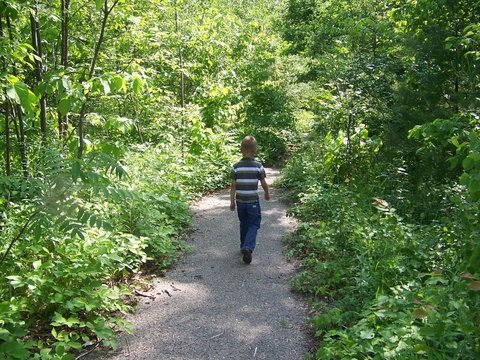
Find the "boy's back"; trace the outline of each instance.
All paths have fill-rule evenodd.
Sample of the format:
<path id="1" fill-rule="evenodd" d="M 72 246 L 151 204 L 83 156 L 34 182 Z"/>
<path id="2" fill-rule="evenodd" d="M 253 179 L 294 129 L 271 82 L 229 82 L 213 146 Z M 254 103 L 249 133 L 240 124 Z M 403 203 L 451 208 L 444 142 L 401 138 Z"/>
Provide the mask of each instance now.
<path id="1" fill-rule="evenodd" d="M 258 182 L 263 180 L 266 176 L 265 171 L 262 164 L 251 157 L 243 157 L 240 161 L 233 165 L 231 178 L 235 181 L 236 193 L 236 201 L 244 203 L 254 202 L 258 200 Z"/>
<path id="2" fill-rule="evenodd" d="M 255 248 L 257 232 L 260 227 L 261 219 L 261 212 L 258 193 L 258 182 L 260 181 L 262 187 L 265 193 L 265 200 L 270 200 L 268 186 L 265 179 L 266 175 L 262 164 L 255 160 L 256 148 L 256 140 L 251 136 L 246 136 L 242 142 L 241 146 L 241 150 L 243 157 L 239 162 L 233 165 L 231 172 L 231 177 L 230 208 L 233 212 L 237 207 L 237 211 L 240 222 L 240 246 L 243 256 L 243 261 L 249 264 L 252 259 L 252 254 Z"/>

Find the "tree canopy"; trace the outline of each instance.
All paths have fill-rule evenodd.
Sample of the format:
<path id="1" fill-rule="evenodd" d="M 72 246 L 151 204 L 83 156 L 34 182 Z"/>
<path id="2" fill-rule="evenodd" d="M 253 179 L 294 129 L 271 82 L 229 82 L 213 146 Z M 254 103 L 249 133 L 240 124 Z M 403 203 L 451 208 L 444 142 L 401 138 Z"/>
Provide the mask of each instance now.
<path id="1" fill-rule="evenodd" d="M 188 201 L 227 185 L 230 165 L 238 156 L 238 141 L 247 134 L 257 137 L 260 159 L 267 165 L 284 163 L 281 185 L 291 190 L 291 215 L 299 219 L 298 231 L 287 240 L 289 252 L 303 261 L 299 273 L 292 280 L 292 288 L 311 297 L 314 327 L 319 341 L 315 356 L 320 359 L 355 358 L 425 358 L 478 359 L 479 345 L 480 234 L 479 229 L 480 173 L 479 2 L 468 0 L 290 0 L 278 1 L 256 0 L 80 0 L 0 0 L 0 232 L 0 352 L 7 359 L 68 359 L 97 341 L 114 348 L 116 329 L 130 330 L 122 315 L 132 301 L 130 284 L 146 265 L 164 272 L 187 246 L 182 239 L 190 221 Z"/>
<path id="2" fill-rule="evenodd" d="M 120 315 L 127 310 L 130 296 L 129 282 L 147 263 L 164 272 L 186 246 L 182 239 L 189 222 L 188 202 L 203 194 L 228 184 L 230 165 L 238 155 L 238 142 L 246 133 L 262 138 L 261 159 L 271 163 L 283 156 L 288 142 L 289 110 L 281 83 L 288 81 L 277 74 L 276 64 L 282 41 L 272 28 L 279 4 L 256 0 L 229 2 L 220 0 L 204 1 L 164 0 L 29 1 L 1 0 L 0 7 L 1 70 L 0 75 L 0 152 L 2 163 L 0 178 L 1 237 L 0 248 L 0 353 L 7 358 L 67 359 L 90 344 L 100 341 L 107 346 L 115 346 L 115 330 L 129 327 Z M 266 91 L 279 98 L 275 105 L 261 100 Z M 273 152 L 269 144 L 277 146 Z"/>

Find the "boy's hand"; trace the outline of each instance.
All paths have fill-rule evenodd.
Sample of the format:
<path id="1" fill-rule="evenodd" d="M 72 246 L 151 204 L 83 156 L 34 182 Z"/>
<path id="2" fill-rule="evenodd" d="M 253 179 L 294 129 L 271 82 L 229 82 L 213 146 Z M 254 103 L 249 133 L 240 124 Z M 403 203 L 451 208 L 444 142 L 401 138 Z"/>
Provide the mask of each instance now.
<path id="1" fill-rule="evenodd" d="M 230 190 L 230 210 L 233 211 L 235 210 L 235 206 L 236 204 L 235 200 L 236 194 L 236 182 L 233 178 L 232 180 Z"/>
<path id="2" fill-rule="evenodd" d="M 264 197 L 266 201 L 268 201 L 270 200 L 269 189 L 268 185 L 265 179 L 265 178 L 260 181 L 261 183 L 261 185 L 264 191 Z"/>

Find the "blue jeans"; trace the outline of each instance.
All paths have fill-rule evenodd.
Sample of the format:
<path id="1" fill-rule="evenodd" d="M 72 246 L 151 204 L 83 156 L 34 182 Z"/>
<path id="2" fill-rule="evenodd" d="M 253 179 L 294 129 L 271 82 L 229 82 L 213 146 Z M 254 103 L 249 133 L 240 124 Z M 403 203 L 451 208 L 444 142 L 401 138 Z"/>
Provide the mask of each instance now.
<path id="1" fill-rule="evenodd" d="M 257 232 L 259 230 L 261 221 L 261 210 L 259 201 L 251 203 L 245 203 L 237 202 L 237 209 L 238 217 L 240 221 L 240 239 L 241 243 L 240 246 L 241 249 L 248 249 L 252 251 L 255 249 Z"/>

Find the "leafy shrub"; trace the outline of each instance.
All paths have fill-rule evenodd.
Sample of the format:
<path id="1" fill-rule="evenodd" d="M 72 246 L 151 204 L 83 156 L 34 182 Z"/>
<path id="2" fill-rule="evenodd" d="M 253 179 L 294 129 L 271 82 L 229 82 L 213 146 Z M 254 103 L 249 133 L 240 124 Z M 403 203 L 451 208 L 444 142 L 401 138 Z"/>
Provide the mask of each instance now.
<path id="1" fill-rule="evenodd" d="M 2 200 L 2 234 L 0 271 L 4 275 L 0 280 L 0 313 L 0 352 L 9 358 L 71 359 L 74 351 L 82 350 L 84 344 L 101 340 L 105 346 L 116 346 L 115 328 L 129 329 L 129 325 L 120 316 L 130 308 L 127 304 L 131 291 L 128 286 L 128 279 L 140 271 L 142 265 L 149 259 L 153 260 L 160 271 L 166 270 L 186 247 L 181 238 L 190 221 L 188 201 L 202 193 L 225 185 L 230 164 L 228 146 L 220 147 L 221 138 L 206 139 L 201 154 L 179 156 L 174 149 L 140 147 L 138 151 L 124 152 L 123 164 L 107 154 L 90 150 L 84 161 L 66 159 L 59 153 L 52 151 L 36 164 L 37 177 L 25 178 L 5 177 L 0 179 L 0 192 L 6 200 Z M 210 166 L 197 166 L 211 161 L 215 156 L 219 162 Z M 191 171 L 185 173 L 183 165 Z"/>
<path id="2" fill-rule="evenodd" d="M 477 359 L 480 351 L 478 340 L 480 334 L 478 328 L 480 320 L 478 306 L 479 301 L 478 282 L 469 274 L 464 274 L 463 278 L 458 276 L 450 276 L 436 272 L 421 275 L 417 280 L 392 288 L 390 295 L 379 295 L 361 315 L 361 319 L 347 330 L 334 329 L 325 333 L 322 345 L 317 354 L 318 359 L 336 359 L 340 357 L 371 359 L 426 359 L 437 358 L 460 359 Z M 317 325 L 326 315 L 318 317 L 315 321 Z"/>
<path id="3" fill-rule="evenodd" d="M 115 323 L 125 328 L 125 323 L 119 318 L 107 315 L 116 312 L 125 312 L 127 308 L 122 300 L 131 292 L 125 287 L 111 284 L 111 279 L 138 269 L 140 264 L 146 260 L 145 248 L 146 240 L 132 235 L 110 233 L 93 229 L 85 233 L 83 241 L 68 237 L 47 239 L 43 242 L 29 243 L 16 247 L 11 255 L 16 266 L 14 271 L 6 272 L 5 279 L 8 283 L 3 282 L 1 287 L 2 297 L 9 301 L 2 303 L 0 315 L 3 331 L 3 342 L 0 346 L 4 353 L 13 358 L 28 358 L 24 355 L 39 351 L 44 359 L 48 354 L 55 355 L 59 358 L 67 358 L 68 351 L 73 349 L 80 350 L 83 344 L 99 337 L 107 344 L 115 345 L 115 335 L 111 328 Z"/>
<path id="4" fill-rule="evenodd" d="M 369 164 L 371 157 L 359 157 L 354 169 L 360 169 L 365 163 L 369 170 L 351 173 L 356 175 L 341 179 L 335 171 L 342 168 L 331 164 L 345 164 L 343 157 L 334 155 L 344 153 L 345 149 L 330 147 L 330 139 L 319 146 L 308 144 L 291 159 L 285 168 L 281 184 L 292 190 L 295 204 L 288 213 L 300 220 L 296 234 L 288 239 L 289 253 L 301 259 L 300 271 L 292 280 L 293 289 L 308 295 L 316 312 L 312 323 L 321 342 L 316 355 L 318 359 L 358 358 L 365 359 L 404 358 L 435 358 L 472 359 L 478 357 L 479 350 L 478 277 L 478 235 L 478 205 L 461 185 L 432 187 L 432 183 L 421 183 L 412 188 L 407 170 L 401 166 L 383 165 L 374 167 Z M 382 171 L 365 183 L 365 175 L 383 167 Z M 400 206 L 401 213 L 388 202 L 372 195 L 378 194 Z M 416 196 L 418 189 L 425 189 L 429 195 Z M 388 177 L 383 176 L 389 172 L 393 175 Z M 330 159 L 329 167 L 324 163 Z"/>

